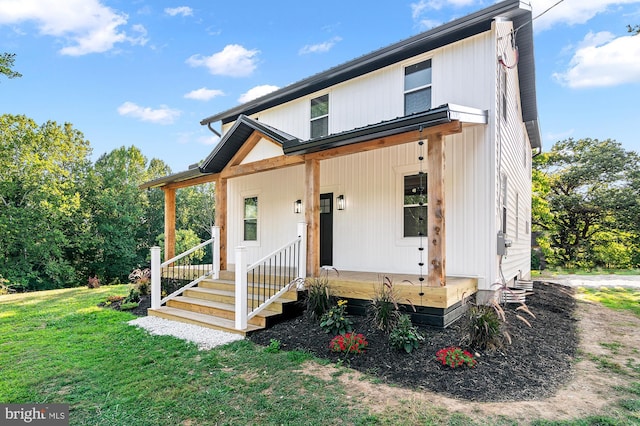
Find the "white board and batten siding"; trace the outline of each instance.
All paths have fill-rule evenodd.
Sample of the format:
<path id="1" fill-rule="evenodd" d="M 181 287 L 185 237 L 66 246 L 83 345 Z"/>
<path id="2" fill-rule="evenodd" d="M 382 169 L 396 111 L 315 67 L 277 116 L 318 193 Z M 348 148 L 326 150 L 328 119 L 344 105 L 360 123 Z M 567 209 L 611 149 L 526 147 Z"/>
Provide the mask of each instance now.
<path id="1" fill-rule="evenodd" d="M 514 25 L 509 21 L 495 22 L 496 32 L 496 57 L 502 56 L 504 62 L 508 67 L 497 65 L 496 76 L 496 101 L 494 121 L 496 166 L 495 188 L 496 200 L 496 217 L 497 229 L 502 228 L 502 206 L 506 205 L 506 231 L 505 238 L 511 240 L 512 244 L 502 262 L 502 272 L 507 282 L 512 282 L 515 277 L 530 279 L 531 233 L 531 162 L 532 154 L 526 130 L 522 122 L 517 67 L 507 68 L 516 64 L 517 56 L 511 46 L 510 35 Z M 502 93 L 506 88 L 506 119 L 503 115 Z M 501 280 L 499 275 L 493 278 L 495 283 Z M 497 256 L 495 269 L 499 272 Z"/>
<path id="2" fill-rule="evenodd" d="M 473 276 L 479 278 L 479 288 L 488 290 L 497 278 L 496 241 L 500 220 L 498 161 L 501 160 L 501 173 L 508 175 L 508 203 L 512 212 L 518 196 L 518 233 L 516 238 L 516 215 L 508 214 L 508 236 L 515 242 L 504 262 L 505 276 L 519 270 L 528 271 L 529 256 L 525 249 L 531 236 L 525 232 L 525 222 L 530 219 L 530 149 L 528 166 L 523 151 L 529 148 L 519 115 L 516 70 L 508 77 L 509 109 L 507 125 L 501 125 L 501 155 L 494 140 L 498 130 L 495 111 L 499 104 L 499 75 L 495 52 L 499 43 L 495 32 L 490 31 L 334 86 L 322 91 L 255 114 L 254 118 L 304 140 L 309 139 L 310 99 L 329 93 L 329 133 L 336 133 L 396 118 L 404 114 L 403 87 L 405 66 L 432 58 L 432 106 L 453 103 L 489 111 L 489 125 L 464 126 L 462 134 L 445 137 L 446 174 L 445 178 L 447 241 L 447 275 Z M 417 238 L 402 238 L 403 175 L 418 173 L 419 167 L 417 142 L 325 160 L 320 163 L 321 193 L 344 194 L 348 207 L 342 211 L 334 210 L 334 265 L 337 269 L 394 273 L 419 273 Z M 304 198 L 304 166 L 293 167 L 231 179 L 228 183 L 228 247 L 247 246 L 250 263 L 294 238 L 297 224 L 305 215 L 293 213 L 293 201 Z M 258 195 L 258 242 L 242 242 L 243 198 Z M 247 157 L 252 161 L 273 156 L 273 147 L 262 141 Z M 234 123 L 227 123 L 225 131 Z"/>

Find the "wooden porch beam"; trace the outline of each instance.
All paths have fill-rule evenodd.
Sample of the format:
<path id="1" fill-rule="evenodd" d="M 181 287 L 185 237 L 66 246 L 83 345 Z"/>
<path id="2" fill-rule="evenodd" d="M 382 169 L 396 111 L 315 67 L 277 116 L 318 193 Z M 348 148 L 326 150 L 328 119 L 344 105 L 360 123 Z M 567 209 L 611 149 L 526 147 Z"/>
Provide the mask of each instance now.
<path id="1" fill-rule="evenodd" d="M 165 240 L 164 244 L 165 250 L 165 262 L 175 256 L 176 207 L 176 189 L 163 187 L 164 197 L 164 236 Z"/>
<path id="2" fill-rule="evenodd" d="M 161 187 L 163 190 L 168 189 L 177 189 L 194 186 L 205 183 L 214 182 L 218 180 L 219 174 L 209 174 L 186 180 L 178 182 L 171 183 Z"/>
<path id="3" fill-rule="evenodd" d="M 307 244 L 307 274 L 311 276 L 319 276 L 320 270 L 320 175 L 320 162 L 316 159 L 310 159 L 305 161 L 305 219 L 308 225 Z"/>
<path id="4" fill-rule="evenodd" d="M 428 248 L 427 258 L 428 274 L 427 280 L 429 286 L 438 287 L 446 285 L 446 235 L 444 178 L 445 172 L 445 161 L 444 138 L 442 134 L 427 134 L 427 169 L 428 173 L 427 184 L 427 220 L 428 228 L 427 232 Z"/>
<path id="5" fill-rule="evenodd" d="M 244 143 L 236 152 L 232 158 L 228 163 L 228 166 L 234 166 L 239 165 L 242 161 L 259 142 L 263 137 L 259 132 L 253 131 Z"/>
<path id="6" fill-rule="evenodd" d="M 374 150 L 387 147 L 409 143 L 416 142 L 425 137 L 426 132 L 438 134 L 443 136 L 460 133 L 462 130 L 462 123 L 458 120 L 428 128 L 421 134 L 419 130 L 411 131 L 387 137 L 380 138 L 330 149 L 316 153 L 304 154 L 305 159 L 315 159 L 322 160 L 332 158 L 339 156 Z"/>
<path id="7" fill-rule="evenodd" d="M 215 225 L 220 228 L 220 240 L 219 244 L 220 248 L 220 270 L 227 270 L 227 209 L 227 179 L 220 177 L 217 178 L 215 188 Z"/>
<path id="8" fill-rule="evenodd" d="M 236 177 L 282 168 L 291 166 L 304 164 L 304 159 L 300 156 L 286 156 L 282 156 L 269 158 L 245 164 L 240 164 L 233 166 L 228 166 L 221 172 L 221 177 L 226 179 Z"/>

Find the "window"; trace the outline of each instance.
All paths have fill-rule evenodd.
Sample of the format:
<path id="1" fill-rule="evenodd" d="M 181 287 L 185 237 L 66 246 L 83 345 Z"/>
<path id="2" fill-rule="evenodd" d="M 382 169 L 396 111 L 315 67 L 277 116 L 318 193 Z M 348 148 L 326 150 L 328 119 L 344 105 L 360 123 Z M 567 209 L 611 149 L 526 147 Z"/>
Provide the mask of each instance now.
<path id="1" fill-rule="evenodd" d="M 310 137 L 312 139 L 328 135 L 329 105 L 329 94 L 311 100 L 311 114 Z"/>
<path id="2" fill-rule="evenodd" d="M 431 108 L 431 83 L 432 79 L 431 64 L 431 60 L 427 60 L 420 63 L 409 66 L 405 68 L 404 86 L 404 93 L 405 115 L 409 115 L 414 113 L 426 111 Z"/>
<path id="3" fill-rule="evenodd" d="M 257 237 L 258 233 L 257 231 L 258 203 L 258 197 L 249 197 L 244 199 L 244 241 L 257 241 Z"/>
<path id="4" fill-rule="evenodd" d="M 403 214 L 404 230 L 403 237 L 410 237 L 427 236 L 427 230 L 427 177 L 426 173 L 404 176 Z"/>

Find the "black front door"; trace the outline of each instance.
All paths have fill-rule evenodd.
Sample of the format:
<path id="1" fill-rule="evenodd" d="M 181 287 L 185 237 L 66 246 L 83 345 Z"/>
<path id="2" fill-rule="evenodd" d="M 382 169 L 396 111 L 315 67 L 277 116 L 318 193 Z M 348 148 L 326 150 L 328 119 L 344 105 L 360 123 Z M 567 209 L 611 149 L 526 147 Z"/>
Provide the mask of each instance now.
<path id="1" fill-rule="evenodd" d="M 320 266 L 329 266 L 333 265 L 333 193 L 320 194 Z"/>

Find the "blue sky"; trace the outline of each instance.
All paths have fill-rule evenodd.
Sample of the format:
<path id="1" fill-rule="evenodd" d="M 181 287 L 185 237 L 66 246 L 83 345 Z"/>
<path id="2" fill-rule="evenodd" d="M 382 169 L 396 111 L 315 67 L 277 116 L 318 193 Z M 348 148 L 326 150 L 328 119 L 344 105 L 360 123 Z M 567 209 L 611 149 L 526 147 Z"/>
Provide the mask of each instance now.
<path id="1" fill-rule="evenodd" d="M 212 1 L 38 0 L 0 0 L 0 52 L 16 53 L 14 68 L 24 76 L 13 80 L 0 77 L 0 114 L 24 114 L 39 123 L 49 120 L 72 123 L 92 143 L 93 160 L 117 147 L 135 145 L 149 158 L 163 159 L 176 173 L 205 158 L 218 140 L 199 120 L 349 60 L 483 8 L 492 2 L 472 0 L 356 1 L 326 0 L 311 8 L 309 3 L 296 1 L 246 1 L 241 3 Z M 565 0 L 534 21 L 538 105 L 544 148 L 548 150 L 555 141 L 567 138 L 614 138 L 627 149 L 640 152 L 640 36 L 631 36 L 626 29 L 627 24 L 640 24 L 640 0 Z M 558 0 L 531 0 L 535 17 L 554 5 Z"/>

